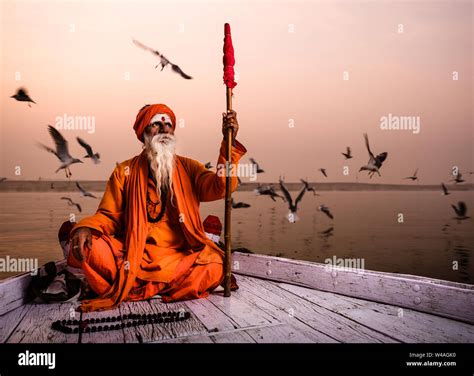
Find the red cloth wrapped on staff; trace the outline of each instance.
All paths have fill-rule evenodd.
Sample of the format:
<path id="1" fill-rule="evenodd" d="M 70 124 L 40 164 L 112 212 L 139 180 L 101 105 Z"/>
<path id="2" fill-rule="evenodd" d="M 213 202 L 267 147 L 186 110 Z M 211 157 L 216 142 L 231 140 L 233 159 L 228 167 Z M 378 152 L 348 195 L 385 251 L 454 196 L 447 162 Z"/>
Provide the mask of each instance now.
<path id="1" fill-rule="evenodd" d="M 232 42 L 230 26 L 227 22 L 225 25 L 225 34 L 223 51 L 224 53 L 223 59 L 224 69 L 224 75 L 223 77 L 225 85 L 232 89 L 238 84 L 234 80 L 234 64 L 235 66 L 234 50 Z"/>

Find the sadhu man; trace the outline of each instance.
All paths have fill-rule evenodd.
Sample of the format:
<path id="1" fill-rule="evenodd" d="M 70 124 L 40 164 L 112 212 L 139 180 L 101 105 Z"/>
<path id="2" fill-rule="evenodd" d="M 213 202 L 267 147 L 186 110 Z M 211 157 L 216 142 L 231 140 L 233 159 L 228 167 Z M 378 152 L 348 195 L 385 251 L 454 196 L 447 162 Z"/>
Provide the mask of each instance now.
<path id="1" fill-rule="evenodd" d="M 164 302 L 207 297 L 209 293 L 223 282 L 223 251 L 205 235 L 199 212 L 199 203 L 221 199 L 225 197 L 225 141 L 221 143 L 216 173 L 205 168 L 203 164 L 175 153 L 176 137 L 176 116 L 164 103 L 144 106 L 139 112 L 133 127 L 137 137 L 144 145 L 140 154 L 118 165 L 109 178 L 103 197 L 95 214 L 78 222 L 71 230 L 71 251 L 68 257 L 68 265 L 75 267 L 81 267 L 91 289 L 100 296 L 95 299 L 84 300 L 80 308 L 84 312 L 114 308 L 122 301 L 143 300 L 159 294 Z M 235 111 L 223 112 L 222 134 L 230 127 L 236 137 L 239 127 Z M 231 163 L 236 167 L 239 160 L 246 152 L 245 147 L 234 138 Z M 237 189 L 238 180 L 232 167 L 231 190 Z"/>

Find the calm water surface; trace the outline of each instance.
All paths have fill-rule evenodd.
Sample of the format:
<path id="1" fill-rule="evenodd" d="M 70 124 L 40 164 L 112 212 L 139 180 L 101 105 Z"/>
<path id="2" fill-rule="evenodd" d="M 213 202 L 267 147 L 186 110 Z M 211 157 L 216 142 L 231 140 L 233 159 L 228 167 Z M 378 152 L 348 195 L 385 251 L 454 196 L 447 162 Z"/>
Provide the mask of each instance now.
<path id="1" fill-rule="evenodd" d="M 308 192 L 303 199 L 298 214 L 300 219 L 295 223 L 290 223 L 286 217 L 289 208 L 281 201 L 273 202 L 269 197 L 257 196 L 252 192 L 235 192 L 234 198 L 252 205 L 247 209 L 234 209 L 232 215 L 233 247 L 246 247 L 257 253 L 320 262 L 332 257 L 364 259 L 365 269 L 418 275 L 474 284 L 474 219 L 455 221 L 451 204 L 464 200 L 471 211 L 468 215 L 474 216 L 474 192 L 457 191 L 446 197 L 435 191 L 403 192 L 395 191 L 349 192 L 321 192 L 320 198 Z M 94 213 L 100 200 L 88 198 L 81 198 L 79 194 L 67 192 L 6 192 L 0 194 L 0 257 L 37 257 L 40 265 L 63 257 L 57 239 L 57 232 L 61 223 L 69 218 L 70 213 L 75 213 L 77 220 Z M 217 215 L 223 220 L 224 209 L 222 201 L 201 204 L 202 220 L 209 214 Z M 79 213 L 68 206 L 61 196 L 68 196 L 82 205 L 83 212 Z M 331 220 L 316 209 L 322 203 L 329 206 L 335 218 Z M 404 223 L 398 223 L 399 213 L 403 213 Z M 12 273 L 0 273 L 0 279 L 5 278 Z M 459 265 L 456 271 L 452 269 L 455 262 Z M 332 228 L 328 235 L 322 233 Z"/>

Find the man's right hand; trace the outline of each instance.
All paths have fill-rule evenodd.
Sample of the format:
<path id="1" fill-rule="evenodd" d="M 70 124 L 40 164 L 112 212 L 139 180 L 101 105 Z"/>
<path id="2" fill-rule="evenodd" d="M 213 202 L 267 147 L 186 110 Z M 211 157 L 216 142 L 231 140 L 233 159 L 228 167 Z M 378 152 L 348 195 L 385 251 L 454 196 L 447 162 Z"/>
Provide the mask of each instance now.
<path id="1" fill-rule="evenodd" d="M 71 245 L 71 251 L 73 255 L 78 261 L 82 262 L 84 259 L 84 246 L 86 246 L 90 249 L 92 249 L 92 233 L 90 229 L 86 227 L 79 227 L 75 232 L 72 238 Z"/>

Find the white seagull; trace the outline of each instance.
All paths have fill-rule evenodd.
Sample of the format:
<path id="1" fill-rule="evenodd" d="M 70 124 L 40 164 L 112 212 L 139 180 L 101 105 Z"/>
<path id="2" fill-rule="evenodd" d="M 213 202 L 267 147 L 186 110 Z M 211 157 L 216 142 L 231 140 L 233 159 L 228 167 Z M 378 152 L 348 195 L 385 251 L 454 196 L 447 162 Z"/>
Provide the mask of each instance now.
<path id="1" fill-rule="evenodd" d="M 29 107 L 31 107 L 31 104 L 29 103 L 32 103 L 36 104 L 29 96 L 26 89 L 24 88 L 19 88 L 16 93 L 16 94 L 11 96 L 10 98 L 16 99 L 18 101 L 27 102 Z"/>
<path id="2" fill-rule="evenodd" d="M 418 168 L 417 168 L 412 176 L 410 176 L 403 179 L 411 179 L 413 181 L 418 180 L 417 174 L 418 170 Z"/>
<path id="3" fill-rule="evenodd" d="M 161 65 L 161 72 L 167 65 L 171 65 L 172 70 L 177 73 L 182 77 L 185 79 L 192 79 L 192 77 L 183 72 L 179 66 L 170 62 L 167 58 L 158 51 L 146 46 L 138 41 L 133 39 L 133 43 L 140 47 L 141 48 L 151 52 L 156 55 L 160 58 L 160 63 L 154 67 L 156 68 Z"/>
<path id="4" fill-rule="evenodd" d="M 461 183 L 465 181 L 466 180 L 462 179 L 462 175 L 459 169 L 457 172 L 457 174 L 453 174 L 454 179 L 450 180 L 450 181 L 454 181 L 457 185 L 457 183 Z"/>
<path id="5" fill-rule="evenodd" d="M 73 202 L 71 198 L 67 197 L 61 197 L 62 200 L 66 200 L 67 201 L 69 206 L 76 206 L 76 207 L 80 213 L 81 211 L 82 213 L 82 209 L 81 206 L 77 203 Z"/>
<path id="6" fill-rule="evenodd" d="M 285 197 L 288 204 L 289 208 L 288 218 L 289 222 L 293 223 L 299 219 L 296 214 L 297 210 L 298 203 L 300 202 L 303 197 L 305 192 L 306 192 L 306 186 L 303 186 L 303 187 L 294 201 L 293 203 L 293 200 L 288 190 L 284 184 L 282 179 L 280 177 L 279 181 L 280 187 Z"/>
<path id="7" fill-rule="evenodd" d="M 441 183 L 441 186 L 443 191 L 443 195 L 449 195 L 450 193 L 447 188 L 445 184 L 443 183 Z"/>
<path id="8" fill-rule="evenodd" d="M 99 153 L 94 153 L 91 146 L 88 144 L 82 139 L 78 137 L 76 137 L 77 140 L 80 145 L 86 150 L 87 154 L 84 158 L 91 158 L 94 162 L 96 164 L 100 163 L 100 157 Z"/>
<path id="9" fill-rule="evenodd" d="M 465 203 L 466 202 L 460 201 L 457 207 L 455 205 L 451 205 L 455 212 L 457 216 L 455 219 L 462 220 L 470 218 L 471 217 L 466 216 L 467 211 L 467 207 Z"/>
<path id="10" fill-rule="evenodd" d="M 320 211 L 326 214 L 330 219 L 334 219 L 334 217 L 332 213 L 330 211 L 328 207 L 324 205 L 320 205 L 318 208 L 318 211 Z"/>
<path id="11" fill-rule="evenodd" d="M 58 130 L 53 127 L 54 126 L 49 125 L 48 128 L 49 132 L 55 143 L 56 150 L 49 147 L 40 143 L 37 144 L 47 151 L 53 154 L 62 162 L 59 168 L 54 172 L 56 173 L 62 169 L 64 169 L 66 173 L 66 177 L 69 178 L 72 174 L 69 168 L 70 165 L 76 163 L 83 163 L 80 159 L 74 158 L 70 155 L 68 148 L 68 143 L 66 139 L 62 136 Z"/>
<path id="12" fill-rule="evenodd" d="M 96 196 L 89 192 L 84 189 L 79 183 L 80 182 L 76 182 L 76 185 L 79 190 L 80 190 L 82 198 L 83 197 L 88 197 L 97 198 Z"/>
<path id="13" fill-rule="evenodd" d="M 311 186 L 309 186 L 309 184 L 306 180 L 302 179 L 299 180 L 304 184 L 307 191 L 311 191 L 313 192 L 313 196 L 319 196 L 321 195 L 317 194 L 315 188 Z"/>
<path id="14" fill-rule="evenodd" d="M 250 161 L 253 166 L 255 167 L 256 173 L 264 173 L 264 170 L 260 168 L 259 164 L 257 163 L 255 159 L 251 158 L 249 158 Z"/>
<path id="15" fill-rule="evenodd" d="M 367 164 L 367 165 L 362 166 L 359 171 L 369 171 L 369 176 L 372 178 L 376 171 L 380 177 L 381 175 L 379 169 L 381 168 L 382 164 L 387 157 L 388 153 L 384 152 L 380 154 L 379 153 L 376 158 L 370 149 L 369 143 L 368 136 L 365 132 L 364 134 L 365 144 L 368 152 L 369 154 L 369 160 Z"/>
<path id="16" fill-rule="evenodd" d="M 340 153 L 344 156 L 346 160 L 349 159 L 353 158 L 353 156 L 352 156 L 350 147 L 348 146 L 346 149 L 346 153 Z"/>
<path id="17" fill-rule="evenodd" d="M 253 191 L 259 195 L 268 195 L 274 201 L 276 201 L 275 197 L 278 197 L 285 201 L 284 197 L 281 196 L 276 193 L 273 186 L 271 184 L 267 186 L 261 186 L 260 182 L 257 187 L 257 188 Z"/>

